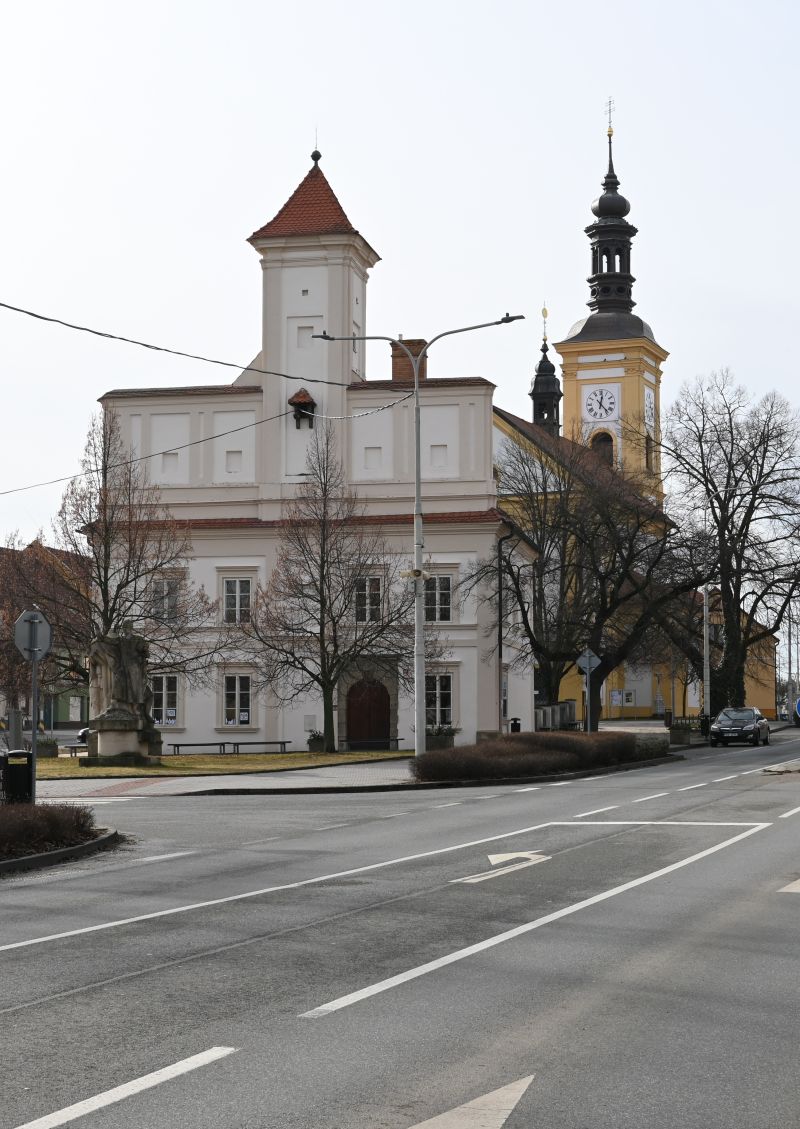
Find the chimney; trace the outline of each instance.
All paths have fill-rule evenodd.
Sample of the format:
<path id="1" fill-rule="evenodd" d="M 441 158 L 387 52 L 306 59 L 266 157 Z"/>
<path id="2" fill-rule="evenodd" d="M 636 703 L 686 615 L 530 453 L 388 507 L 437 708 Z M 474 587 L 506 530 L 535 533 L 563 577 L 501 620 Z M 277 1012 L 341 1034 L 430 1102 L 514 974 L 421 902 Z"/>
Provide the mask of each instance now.
<path id="1" fill-rule="evenodd" d="M 412 365 L 404 350 L 394 342 L 391 347 L 392 351 L 392 380 L 399 383 L 413 384 L 414 378 Z M 427 345 L 427 341 L 423 339 L 404 339 L 403 343 L 414 356 L 418 356 Z M 419 374 L 420 381 L 425 380 L 427 375 L 427 354 L 421 359 Z"/>

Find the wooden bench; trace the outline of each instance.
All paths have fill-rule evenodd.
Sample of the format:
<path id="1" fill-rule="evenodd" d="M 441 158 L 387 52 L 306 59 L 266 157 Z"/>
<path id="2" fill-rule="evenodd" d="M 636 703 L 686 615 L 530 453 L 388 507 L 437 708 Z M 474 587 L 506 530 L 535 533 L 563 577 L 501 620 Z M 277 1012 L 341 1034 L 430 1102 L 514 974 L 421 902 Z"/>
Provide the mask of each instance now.
<path id="1" fill-rule="evenodd" d="M 277 754 L 285 754 L 287 751 L 287 746 L 292 741 L 284 740 L 244 740 L 242 741 L 228 742 L 232 747 L 232 753 L 237 756 L 240 752 L 240 748 L 246 746 L 264 746 L 265 753 L 271 752 L 266 746 L 277 746 Z"/>
<path id="2" fill-rule="evenodd" d="M 220 755 L 224 755 L 226 742 L 220 741 L 221 742 L 175 743 L 170 743 L 169 748 L 173 751 L 173 755 L 179 755 L 181 749 L 199 748 L 215 748 Z"/>

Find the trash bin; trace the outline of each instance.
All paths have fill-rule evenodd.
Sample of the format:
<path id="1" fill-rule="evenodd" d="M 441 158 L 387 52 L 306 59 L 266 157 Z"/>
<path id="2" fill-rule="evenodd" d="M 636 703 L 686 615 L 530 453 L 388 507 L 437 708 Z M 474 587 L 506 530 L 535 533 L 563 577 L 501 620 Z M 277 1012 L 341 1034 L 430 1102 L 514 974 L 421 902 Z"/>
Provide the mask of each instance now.
<path id="1" fill-rule="evenodd" d="M 516 733 L 521 732 L 521 719 L 513 716 L 510 720 L 509 732 Z"/>
<path id="2" fill-rule="evenodd" d="M 666 728 L 671 728 L 673 719 L 673 713 L 671 709 L 664 709 L 664 724 Z"/>
<path id="3" fill-rule="evenodd" d="M 0 802 L 8 804 L 15 803 L 32 803 L 34 790 L 34 776 L 33 753 L 23 750 L 13 750 L 0 754 Z"/>

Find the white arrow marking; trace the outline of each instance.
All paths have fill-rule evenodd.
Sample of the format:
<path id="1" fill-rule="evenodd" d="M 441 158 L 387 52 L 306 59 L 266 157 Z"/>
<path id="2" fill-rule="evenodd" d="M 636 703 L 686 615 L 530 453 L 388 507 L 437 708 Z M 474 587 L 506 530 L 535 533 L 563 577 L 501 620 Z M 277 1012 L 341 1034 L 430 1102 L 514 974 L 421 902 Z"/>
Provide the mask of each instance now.
<path id="1" fill-rule="evenodd" d="M 487 1094 L 468 1103 L 411 1127 L 411 1129 L 501 1129 L 532 1082 L 534 1074 Z"/>
<path id="2" fill-rule="evenodd" d="M 483 872 L 451 881 L 451 883 L 477 883 L 546 861 L 551 857 L 535 852 L 516 852 L 518 853 L 489 855 L 488 857 L 490 864 L 494 866 L 499 863 L 520 858 L 526 860 L 489 872 Z"/>
<path id="3" fill-rule="evenodd" d="M 508 1115 L 516 1110 L 522 1095 L 536 1076 L 532 1074 L 527 1077 L 484 1095 L 465 1105 L 459 1105 L 457 1110 L 451 1110 L 427 1121 L 421 1121 L 410 1129 L 500 1129 L 508 1120 Z"/>
<path id="4" fill-rule="evenodd" d="M 779 892 L 800 893 L 800 880 L 797 880 L 780 889 Z"/>

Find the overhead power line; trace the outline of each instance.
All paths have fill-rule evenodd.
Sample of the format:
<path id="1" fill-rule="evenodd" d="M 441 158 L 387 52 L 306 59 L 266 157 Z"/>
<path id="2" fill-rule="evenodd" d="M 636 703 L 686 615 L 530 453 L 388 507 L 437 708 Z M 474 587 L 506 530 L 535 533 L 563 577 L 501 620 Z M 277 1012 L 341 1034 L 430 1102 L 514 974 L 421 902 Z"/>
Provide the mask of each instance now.
<path id="1" fill-rule="evenodd" d="M 285 373 L 213 358 L 150 343 L 86 326 L 75 324 L 59 318 L 49 316 L 0 301 L 0 307 L 44 322 L 61 326 L 79 332 L 86 333 L 105 339 L 129 344 L 152 351 L 185 358 L 241 371 L 281 377 L 291 380 L 332 386 L 349 387 L 348 382 L 309 377 L 300 377 Z"/>

